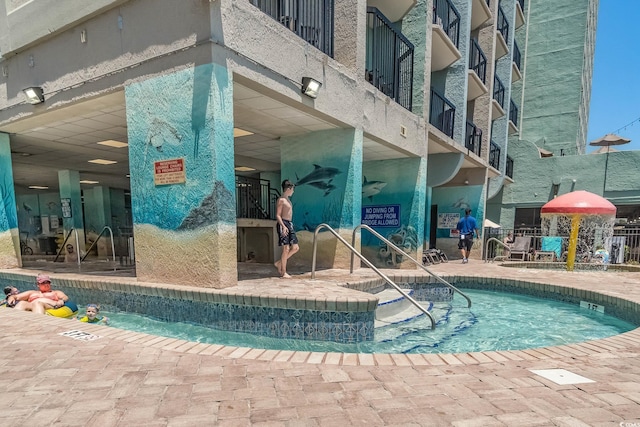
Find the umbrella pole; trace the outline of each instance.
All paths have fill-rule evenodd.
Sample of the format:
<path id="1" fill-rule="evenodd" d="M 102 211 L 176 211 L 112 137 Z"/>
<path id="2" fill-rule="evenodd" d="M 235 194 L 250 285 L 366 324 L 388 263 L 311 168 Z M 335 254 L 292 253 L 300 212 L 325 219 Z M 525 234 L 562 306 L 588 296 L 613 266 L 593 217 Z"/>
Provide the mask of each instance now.
<path id="1" fill-rule="evenodd" d="M 603 188 L 602 197 L 605 197 L 606 182 L 607 176 L 608 163 L 609 151 L 609 147 L 608 145 L 607 150 L 605 164 L 604 177 Z"/>
<path id="2" fill-rule="evenodd" d="M 575 214 L 572 219 L 567 259 L 567 271 L 573 271 L 574 267 L 577 245 L 579 228 L 581 216 L 579 214 Z"/>

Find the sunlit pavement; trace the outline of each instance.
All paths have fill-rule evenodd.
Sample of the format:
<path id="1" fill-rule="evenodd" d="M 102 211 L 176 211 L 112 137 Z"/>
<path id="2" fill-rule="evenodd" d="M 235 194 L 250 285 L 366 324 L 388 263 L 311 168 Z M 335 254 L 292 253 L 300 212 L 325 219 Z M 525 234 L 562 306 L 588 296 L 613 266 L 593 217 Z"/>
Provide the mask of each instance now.
<path id="1" fill-rule="evenodd" d="M 531 350 L 429 355 L 350 354 L 295 352 L 218 346 L 164 338 L 0 308 L 0 399 L 4 425 L 55 426 L 194 426 L 211 425 L 320 426 L 383 425 L 526 426 L 538 425 L 579 426 L 640 426 L 640 330 L 593 342 Z M 467 265 L 454 261 L 429 268 L 446 276 L 507 277 L 511 279 L 560 285 L 591 290 L 640 303 L 640 273 L 574 272 L 509 268 L 471 259 Z M 248 276 L 238 286 L 249 287 L 270 284 L 270 292 L 282 282 L 283 289 L 308 283 L 311 277 L 307 271 L 289 280 Z M 560 385 L 530 371 L 547 369 L 564 369 L 594 382 Z M 87 342 L 59 334 L 75 329 L 98 337 Z M 348 271 L 331 270 L 317 273 L 320 279 L 348 277 Z M 370 271 L 359 269 L 354 275 L 369 277 Z"/>

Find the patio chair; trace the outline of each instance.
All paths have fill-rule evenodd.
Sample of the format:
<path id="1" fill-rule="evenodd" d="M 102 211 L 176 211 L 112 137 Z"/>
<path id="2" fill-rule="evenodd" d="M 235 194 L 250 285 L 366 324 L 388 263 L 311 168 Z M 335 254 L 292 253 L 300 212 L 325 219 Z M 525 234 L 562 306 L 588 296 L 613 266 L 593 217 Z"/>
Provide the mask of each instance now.
<path id="1" fill-rule="evenodd" d="M 531 237 L 521 236 L 516 237 L 512 246 L 510 249 L 509 260 L 519 258 L 520 260 L 527 261 L 530 259 L 531 241 Z"/>

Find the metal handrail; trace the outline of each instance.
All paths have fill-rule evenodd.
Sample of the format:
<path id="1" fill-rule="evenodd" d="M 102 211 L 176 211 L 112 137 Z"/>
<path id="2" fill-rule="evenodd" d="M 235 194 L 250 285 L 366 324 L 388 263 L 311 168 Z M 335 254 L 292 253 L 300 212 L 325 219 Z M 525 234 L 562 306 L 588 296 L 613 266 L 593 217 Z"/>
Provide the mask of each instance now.
<path id="1" fill-rule="evenodd" d="M 108 230 L 110 235 L 111 240 L 112 254 L 114 264 L 116 260 L 115 255 L 114 238 L 112 229 L 108 226 L 104 226 L 103 228 L 96 239 L 90 246 L 86 251 L 85 255 L 81 258 L 81 261 L 84 261 L 90 252 L 91 250 L 97 243 L 100 238 L 104 234 L 105 230 Z"/>
<path id="2" fill-rule="evenodd" d="M 321 223 L 316 228 L 314 234 L 313 247 L 312 264 L 311 279 L 315 279 L 316 258 L 317 250 L 317 237 L 320 230 L 324 228 L 328 230 L 341 242 L 348 248 L 350 249 L 351 253 L 356 255 L 369 267 L 388 283 L 398 291 L 429 318 L 431 322 L 431 328 L 435 330 L 436 324 L 434 317 L 414 299 L 404 291 L 388 277 L 378 269 L 358 251 L 338 234 L 335 230 L 325 223 Z"/>
<path id="3" fill-rule="evenodd" d="M 76 229 L 72 227 L 69 231 L 56 255 L 53 262 L 57 262 L 57 260 L 61 252 L 64 250 L 66 242 L 67 242 L 72 232 L 74 232 L 75 236 L 76 244 L 76 248 L 77 260 L 78 268 L 80 268 L 81 262 L 80 256 L 79 239 L 78 233 Z"/>
<path id="4" fill-rule="evenodd" d="M 472 304 L 470 298 L 453 285 L 431 271 L 411 256 L 398 247 L 366 224 L 359 224 L 354 230 L 352 236 L 352 247 L 355 243 L 356 232 L 360 229 L 363 228 L 385 243 L 390 247 L 403 256 L 405 256 L 412 261 L 418 266 L 435 278 L 441 283 L 447 286 L 465 298 L 468 303 L 468 308 L 470 308 Z M 352 251 L 350 265 L 350 273 L 353 273 L 354 269 L 354 255 Z"/>
<path id="5" fill-rule="evenodd" d="M 494 237 L 488 239 L 487 240 L 485 244 L 485 248 L 484 255 L 485 253 L 484 261 L 487 262 L 488 260 L 487 254 L 488 254 L 489 243 L 493 241 L 497 242 L 500 245 L 504 248 L 508 250 L 511 250 L 511 248 L 503 242 L 498 239 Z M 496 260 L 498 258 L 505 258 L 504 254 L 499 256 L 497 256 L 492 259 L 492 262 Z"/>

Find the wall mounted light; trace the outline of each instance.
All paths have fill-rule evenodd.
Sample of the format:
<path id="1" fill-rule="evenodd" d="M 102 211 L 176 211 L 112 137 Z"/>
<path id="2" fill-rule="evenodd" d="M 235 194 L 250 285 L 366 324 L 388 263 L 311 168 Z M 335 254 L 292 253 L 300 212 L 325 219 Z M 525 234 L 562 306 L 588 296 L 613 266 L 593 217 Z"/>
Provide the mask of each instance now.
<path id="1" fill-rule="evenodd" d="M 302 93 L 310 97 L 315 99 L 322 84 L 318 81 L 312 78 L 308 77 L 303 77 L 302 82 Z"/>
<path id="2" fill-rule="evenodd" d="M 469 180 L 467 179 L 465 179 L 464 182 L 465 185 L 469 185 Z"/>
<path id="3" fill-rule="evenodd" d="M 38 104 L 44 102 L 44 98 L 43 89 L 40 87 L 30 87 L 22 90 L 27 99 L 30 104 Z"/>

